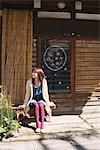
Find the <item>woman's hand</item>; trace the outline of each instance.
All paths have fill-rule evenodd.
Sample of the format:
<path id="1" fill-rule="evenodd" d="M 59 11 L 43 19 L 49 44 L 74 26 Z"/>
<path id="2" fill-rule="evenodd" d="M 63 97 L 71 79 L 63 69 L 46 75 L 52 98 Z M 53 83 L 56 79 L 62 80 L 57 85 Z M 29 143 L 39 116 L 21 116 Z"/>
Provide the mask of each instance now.
<path id="1" fill-rule="evenodd" d="M 47 101 L 46 104 L 48 106 L 50 106 L 50 101 Z"/>
<path id="2" fill-rule="evenodd" d="M 52 102 L 48 101 L 50 102 L 47 102 L 47 106 L 48 106 L 53 109 L 56 109 L 56 104 L 55 103 L 51 101 Z"/>

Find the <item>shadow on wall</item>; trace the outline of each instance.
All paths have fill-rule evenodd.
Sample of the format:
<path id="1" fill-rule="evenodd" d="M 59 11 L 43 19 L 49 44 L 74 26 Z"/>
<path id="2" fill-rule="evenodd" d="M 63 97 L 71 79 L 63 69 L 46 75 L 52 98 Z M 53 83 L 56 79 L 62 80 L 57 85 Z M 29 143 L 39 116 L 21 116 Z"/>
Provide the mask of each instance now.
<path id="1" fill-rule="evenodd" d="M 75 100 L 73 106 L 71 102 L 71 97 L 69 100 L 66 95 L 66 100 L 64 100 L 64 102 L 60 100 L 60 104 L 59 101 L 59 99 L 55 102 L 57 106 L 57 107 L 54 111 L 53 109 L 53 113 L 54 117 L 56 114 L 56 116 L 63 115 L 80 115 L 82 112 L 84 107 L 89 100 L 89 98 L 91 95 L 91 93 L 84 91 L 79 91 L 75 93 Z"/>
<path id="2" fill-rule="evenodd" d="M 80 92 L 76 92 L 76 100 L 74 110 L 75 114 L 81 114 L 83 111 L 84 106 L 86 105 L 89 100 L 89 98 L 91 95 L 91 93 L 84 91 L 78 91 Z M 88 104 L 87 106 L 89 106 Z"/>

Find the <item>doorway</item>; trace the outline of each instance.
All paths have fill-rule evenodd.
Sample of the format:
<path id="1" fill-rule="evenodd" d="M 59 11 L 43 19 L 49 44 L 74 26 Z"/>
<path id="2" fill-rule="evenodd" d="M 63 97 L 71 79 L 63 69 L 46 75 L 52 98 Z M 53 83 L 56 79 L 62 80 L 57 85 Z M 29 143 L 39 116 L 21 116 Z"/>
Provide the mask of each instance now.
<path id="1" fill-rule="evenodd" d="M 55 38 L 43 38 L 39 39 L 39 48 L 38 57 L 40 57 L 40 61 L 39 62 L 41 67 L 44 71 L 48 82 L 50 97 L 53 101 L 56 101 L 57 106 L 58 106 L 56 111 L 58 112 L 59 110 L 60 114 L 64 113 L 64 114 L 69 110 L 70 112 L 73 108 L 74 100 L 75 100 L 74 77 L 74 58 L 75 60 L 74 53 L 75 55 L 74 48 L 74 40 L 70 39 L 66 39 L 60 38 L 61 39 Z M 69 108 L 66 107 L 68 106 Z"/>

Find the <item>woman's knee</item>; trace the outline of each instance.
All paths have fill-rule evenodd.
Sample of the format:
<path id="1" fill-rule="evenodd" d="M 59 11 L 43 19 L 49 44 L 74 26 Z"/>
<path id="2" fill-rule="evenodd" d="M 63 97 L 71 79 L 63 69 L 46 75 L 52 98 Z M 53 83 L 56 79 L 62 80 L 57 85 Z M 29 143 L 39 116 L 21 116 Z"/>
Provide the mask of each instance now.
<path id="1" fill-rule="evenodd" d="M 39 104 L 40 108 L 43 108 L 44 110 L 44 105 L 45 104 L 41 103 Z"/>
<path id="2" fill-rule="evenodd" d="M 39 106 L 37 102 L 34 102 L 34 106 L 36 107 L 40 107 Z"/>

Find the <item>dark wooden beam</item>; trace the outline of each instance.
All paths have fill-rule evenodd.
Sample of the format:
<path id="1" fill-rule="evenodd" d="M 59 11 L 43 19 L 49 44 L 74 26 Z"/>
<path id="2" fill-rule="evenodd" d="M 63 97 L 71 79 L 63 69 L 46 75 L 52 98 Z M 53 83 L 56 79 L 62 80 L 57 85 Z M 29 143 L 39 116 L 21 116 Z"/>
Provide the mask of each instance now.
<path id="1" fill-rule="evenodd" d="M 34 29 L 34 34 L 37 35 L 53 35 L 57 36 L 61 35 L 66 36 L 72 36 L 74 32 L 74 36 L 87 36 L 100 37 L 99 29 L 100 27 L 100 21 L 84 20 L 70 20 L 54 19 L 35 19 L 34 26 L 35 26 Z"/>
<path id="2" fill-rule="evenodd" d="M 31 0 L 1 0 L 1 9 L 6 8 L 10 9 L 10 8 L 14 9 L 18 8 L 16 9 L 33 9 L 33 1 Z"/>
<path id="3" fill-rule="evenodd" d="M 58 11 L 74 11 L 75 3 L 76 0 L 40 0 L 42 1 L 41 10 L 45 10 Z M 1 0 L 1 3 L 0 7 L 3 8 L 23 8 L 21 9 L 29 8 L 33 9 L 33 0 Z M 99 11 L 100 13 L 100 0 L 81 0 L 83 4 L 82 3 L 83 7 L 82 5 L 82 11 L 85 12 L 85 11 L 88 12 L 88 11 L 92 13 L 97 12 Z M 65 8 L 64 8 L 60 10 L 57 6 L 58 1 L 59 2 L 65 2 L 66 4 Z"/>

